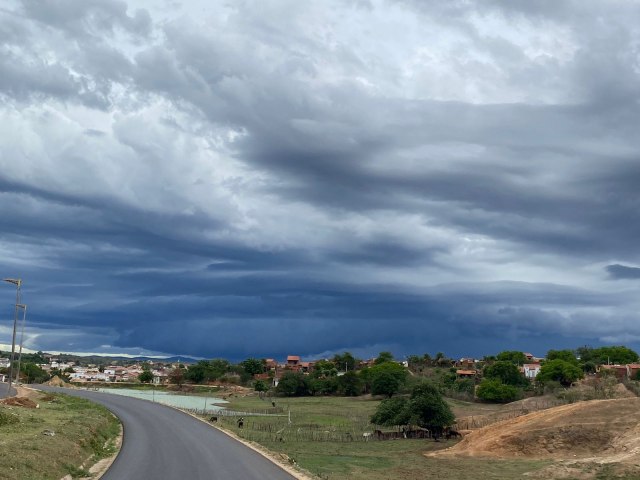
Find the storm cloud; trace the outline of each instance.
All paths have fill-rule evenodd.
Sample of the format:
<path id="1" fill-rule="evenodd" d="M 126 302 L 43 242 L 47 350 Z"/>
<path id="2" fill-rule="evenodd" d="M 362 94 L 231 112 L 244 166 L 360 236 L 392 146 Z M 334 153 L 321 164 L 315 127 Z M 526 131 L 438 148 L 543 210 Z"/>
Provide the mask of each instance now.
<path id="1" fill-rule="evenodd" d="M 0 274 L 24 279 L 24 302 L 29 304 L 28 348 L 88 352 L 153 352 L 210 357 L 281 356 L 293 352 L 310 358 L 348 349 L 366 357 L 388 348 L 400 355 L 443 350 L 452 355 L 481 355 L 515 347 L 541 355 L 549 348 L 624 342 L 640 347 L 637 300 L 640 227 L 640 136 L 636 135 L 640 112 L 640 6 L 634 2 L 560 1 L 421 2 L 401 1 L 297 2 L 208 2 L 40 1 L 8 1 L 0 13 Z M 0 343 L 7 343 L 13 293 L 7 284 Z"/>

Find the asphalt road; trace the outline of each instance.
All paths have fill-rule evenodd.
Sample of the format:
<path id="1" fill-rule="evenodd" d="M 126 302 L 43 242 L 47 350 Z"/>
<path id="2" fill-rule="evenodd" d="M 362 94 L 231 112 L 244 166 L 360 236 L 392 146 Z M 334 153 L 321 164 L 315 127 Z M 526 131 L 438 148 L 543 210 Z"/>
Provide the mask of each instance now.
<path id="1" fill-rule="evenodd" d="M 106 480 L 256 480 L 261 479 L 290 480 L 294 478 L 283 470 L 257 453 L 212 427 L 184 413 L 162 405 L 143 400 L 118 395 L 41 386 L 35 387 L 47 391 L 56 391 L 88 399 L 105 406 L 121 420 L 124 428 L 124 438 L 121 450 L 112 466 L 102 478 Z"/>
<path id="2" fill-rule="evenodd" d="M 6 397 L 8 389 L 8 383 L 0 383 L 0 399 Z M 13 393 L 15 394 L 15 389 L 12 388 Z"/>

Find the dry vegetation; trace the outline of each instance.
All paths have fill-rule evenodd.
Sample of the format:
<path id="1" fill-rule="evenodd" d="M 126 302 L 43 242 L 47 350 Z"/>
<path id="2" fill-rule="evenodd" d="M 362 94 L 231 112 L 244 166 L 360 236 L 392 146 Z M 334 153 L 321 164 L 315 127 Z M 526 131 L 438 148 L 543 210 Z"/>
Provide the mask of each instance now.
<path id="1" fill-rule="evenodd" d="M 57 480 L 70 473 L 76 479 L 88 473 L 80 467 L 87 459 L 95 461 L 114 453 L 113 441 L 120 431 L 119 421 L 106 409 L 86 400 L 59 394 L 44 394 L 31 391 L 27 396 L 17 399 L 10 399 L 0 404 L 0 479 L 13 480 Z"/>

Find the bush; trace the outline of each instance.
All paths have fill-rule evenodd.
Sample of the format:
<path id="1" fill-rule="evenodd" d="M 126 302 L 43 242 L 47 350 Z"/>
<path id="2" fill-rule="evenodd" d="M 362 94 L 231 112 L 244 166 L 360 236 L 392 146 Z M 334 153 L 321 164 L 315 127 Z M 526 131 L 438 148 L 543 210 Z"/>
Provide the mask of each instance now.
<path id="1" fill-rule="evenodd" d="M 0 426 L 8 425 L 18 423 L 20 418 L 16 415 L 10 412 L 0 411 Z"/>
<path id="2" fill-rule="evenodd" d="M 505 403 L 513 401 L 519 398 L 521 394 L 521 392 L 516 386 L 503 384 L 499 379 L 484 379 L 477 388 L 476 395 L 481 399 L 488 402 Z"/>

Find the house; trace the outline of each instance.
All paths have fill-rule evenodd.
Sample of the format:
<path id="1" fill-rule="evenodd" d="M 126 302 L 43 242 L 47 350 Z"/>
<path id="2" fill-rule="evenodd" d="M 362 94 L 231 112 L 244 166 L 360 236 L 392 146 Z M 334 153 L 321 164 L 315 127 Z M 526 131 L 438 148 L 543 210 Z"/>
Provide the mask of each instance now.
<path id="1" fill-rule="evenodd" d="M 456 366 L 462 369 L 468 369 L 466 370 L 474 369 L 476 362 L 476 360 L 472 358 L 468 358 L 464 357 L 458 361 L 456 362 Z"/>
<path id="2" fill-rule="evenodd" d="M 456 375 L 461 378 L 475 378 L 477 374 L 477 370 L 471 369 L 467 370 L 463 369 L 460 369 L 456 370 Z"/>
<path id="3" fill-rule="evenodd" d="M 290 367 L 294 367 L 299 365 L 300 361 L 300 356 L 293 355 L 289 355 L 288 357 L 287 355 L 287 361 L 286 365 Z"/>
<path id="4" fill-rule="evenodd" d="M 601 375 L 608 373 L 615 375 L 617 378 L 622 379 L 628 376 L 628 372 L 627 365 L 619 365 L 601 365 L 597 367 L 596 372 Z"/>
<path id="5" fill-rule="evenodd" d="M 0 358 L 0 368 L 8 368 L 10 364 L 10 359 L 8 358 Z"/>
<path id="6" fill-rule="evenodd" d="M 278 365 L 276 360 L 271 358 L 267 358 L 266 360 L 265 358 L 265 366 L 267 370 L 271 370 L 272 371 L 276 370 Z"/>
<path id="7" fill-rule="evenodd" d="M 532 363 L 528 364 L 524 364 L 522 367 L 522 372 L 526 378 L 530 380 L 535 379 L 538 374 L 539 374 L 541 367 L 542 366 L 538 363 Z"/>
<path id="8" fill-rule="evenodd" d="M 627 374 L 629 378 L 635 380 L 639 378 L 638 375 L 640 372 L 640 364 L 628 364 L 627 366 L 627 370 L 628 370 Z"/>

